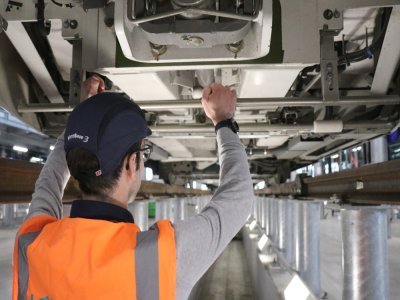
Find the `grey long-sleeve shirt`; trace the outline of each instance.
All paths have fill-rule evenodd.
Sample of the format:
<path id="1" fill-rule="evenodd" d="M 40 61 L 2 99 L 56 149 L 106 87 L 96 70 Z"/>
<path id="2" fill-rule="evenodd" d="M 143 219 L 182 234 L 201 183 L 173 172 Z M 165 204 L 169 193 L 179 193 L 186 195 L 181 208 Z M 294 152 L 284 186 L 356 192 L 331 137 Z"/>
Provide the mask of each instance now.
<path id="1" fill-rule="evenodd" d="M 220 185 L 209 203 L 200 214 L 188 220 L 178 222 L 174 224 L 177 256 L 177 299 L 187 299 L 191 290 L 196 283 L 216 259 L 245 222 L 250 213 L 253 202 L 253 188 L 248 166 L 245 150 L 238 137 L 228 128 L 222 128 L 218 130 L 217 138 L 220 166 Z M 40 174 L 35 186 L 35 190 L 29 212 L 28 217 L 45 214 L 60 218 L 62 214 L 62 198 L 64 189 L 70 177 L 65 157 L 63 136 L 61 135 Z"/>

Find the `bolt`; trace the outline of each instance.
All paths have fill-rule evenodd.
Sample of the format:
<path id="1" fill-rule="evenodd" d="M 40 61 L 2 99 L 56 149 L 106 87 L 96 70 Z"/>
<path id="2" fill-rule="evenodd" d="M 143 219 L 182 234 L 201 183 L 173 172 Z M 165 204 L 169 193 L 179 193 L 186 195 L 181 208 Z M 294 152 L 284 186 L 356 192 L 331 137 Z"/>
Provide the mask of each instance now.
<path id="1" fill-rule="evenodd" d="M 327 20 L 328 20 L 332 19 L 333 15 L 333 14 L 332 10 L 328 9 L 326 9 L 323 14 L 324 18 Z"/>
<path id="2" fill-rule="evenodd" d="M 333 14 L 334 18 L 338 18 L 342 15 L 341 14 L 336 8 Z"/>
<path id="3" fill-rule="evenodd" d="M 165 45 L 161 45 L 150 43 L 151 51 L 151 52 L 156 60 L 158 61 L 160 55 L 163 55 L 167 50 L 167 46 Z"/>
<path id="4" fill-rule="evenodd" d="M 105 18 L 104 22 L 106 26 L 110 28 L 110 27 L 114 26 L 114 19 L 112 18 Z"/>
<path id="5" fill-rule="evenodd" d="M 243 48 L 244 44 L 242 39 L 241 41 L 235 43 L 229 44 L 226 45 L 226 48 L 231 52 L 234 54 L 234 57 L 236 60 L 238 52 L 240 52 Z"/>
<path id="6" fill-rule="evenodd" d="M 69 29 L 70 25 L 69 20 L 65 20 L 63 23 L 63 27 L 67 29 L 68 27 Z"/>
<path id="7" fill-rule="evenodd" d="M 192 46 L 197 47 L 201 46 L 204 42 L 204 39 L 198 36 L 185 35 L 181 37 L 188 45 Z"/>
<path id="8" fill-rule="evenodd" d="M 78 22 L 76 20 L 72 20 L 69 22 L 71 29 L 76 29 L 78 26 Z"/>

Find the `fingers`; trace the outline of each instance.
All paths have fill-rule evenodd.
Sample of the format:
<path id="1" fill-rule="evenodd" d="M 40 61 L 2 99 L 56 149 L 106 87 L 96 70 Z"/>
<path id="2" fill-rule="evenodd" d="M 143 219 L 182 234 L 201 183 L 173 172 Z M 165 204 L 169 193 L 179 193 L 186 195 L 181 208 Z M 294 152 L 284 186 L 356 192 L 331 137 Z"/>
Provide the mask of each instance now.
<path id="1" fill-rule="evenodd" d="M 203 92 L 202 99 L 207 100 L 208 100 L 209 97 L 212 92 L 211 87 L 207 87 L 203 89 Z"/>
<path id="2" fill-rule="evenodd" d="M 94 75 L 89 78 L 83 82 L 81 89 L 81 93 L 80 98 L 81 102 L 97 94 L 105 91 L 105 84 L 103 80 L 100 76 L 96 75 Z"/>

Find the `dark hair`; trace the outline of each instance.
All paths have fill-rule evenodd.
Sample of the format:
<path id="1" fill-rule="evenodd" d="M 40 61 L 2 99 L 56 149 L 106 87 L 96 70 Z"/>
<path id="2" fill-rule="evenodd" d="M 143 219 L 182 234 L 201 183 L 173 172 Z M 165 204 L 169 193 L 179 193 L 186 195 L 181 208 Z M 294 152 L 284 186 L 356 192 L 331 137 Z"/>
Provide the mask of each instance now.
<path id="1" fill-rule="evenodd" d="M 71 174 L 79 183 L 80 190 L 87 195 L 94 195 L 104 197 L 106 200 L 107 198 L 117 182 L 121 174 L 125 158 L 129 158 L 136 153 L 136 169 L 139 169 L 141 156 L 139 151 L 142 145 L 142 139 L 131 146 L 127 152 L 123 157 L 117 168 L 109 175 L 96 176 L 95 172 L 100 169 L 99 163 L 97 157 L 89 150 L 79 147 L 71 149 L 66 156 L 67 164 Z M 125 168 L 129 170 L 129 164 L 126 164 Z"/>

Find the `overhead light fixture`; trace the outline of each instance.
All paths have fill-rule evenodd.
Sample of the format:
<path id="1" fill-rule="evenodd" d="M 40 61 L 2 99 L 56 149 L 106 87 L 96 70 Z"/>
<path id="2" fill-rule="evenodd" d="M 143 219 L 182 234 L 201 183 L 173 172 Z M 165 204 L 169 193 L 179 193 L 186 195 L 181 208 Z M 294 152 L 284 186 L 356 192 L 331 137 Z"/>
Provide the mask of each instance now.
<path id="1" fill-rule="evenodd" d="M 339 158 L 339 154 L 335 154 L 331 156 L 331 159 L 335 159 Z"/>
<path id="2" fill-rule="evenodd" d="M 28 148 L 20 146 L 14 145 L 13 148 L 14 151 L 25 153 L 28 152 Z"/>
<path id="3" fill-rule="evenodd" d="M 43 158 L 33 157 L 31 157 L 29 161 L 33 163 L 39 163 L 43 162 Z"/>
<path id="4" fill-rule="evenodd" d="M 52 151 L 56 148 L 55 147 L 54 145 L 50 145 L 49 149 Z"/>

